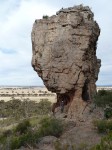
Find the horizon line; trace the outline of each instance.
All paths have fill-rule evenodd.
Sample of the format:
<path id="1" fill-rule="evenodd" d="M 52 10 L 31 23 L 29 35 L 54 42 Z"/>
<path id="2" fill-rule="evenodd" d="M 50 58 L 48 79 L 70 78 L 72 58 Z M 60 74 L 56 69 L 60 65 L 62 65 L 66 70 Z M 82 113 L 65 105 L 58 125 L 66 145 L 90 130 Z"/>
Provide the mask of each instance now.
<path id="1" fill-rule="evenodd" d="M 47 87 L 44 85 L 0 85 L 0 87 Z M 108 85 L 95 85 L 98 86 L 112 86 L 112 84 Z"/>

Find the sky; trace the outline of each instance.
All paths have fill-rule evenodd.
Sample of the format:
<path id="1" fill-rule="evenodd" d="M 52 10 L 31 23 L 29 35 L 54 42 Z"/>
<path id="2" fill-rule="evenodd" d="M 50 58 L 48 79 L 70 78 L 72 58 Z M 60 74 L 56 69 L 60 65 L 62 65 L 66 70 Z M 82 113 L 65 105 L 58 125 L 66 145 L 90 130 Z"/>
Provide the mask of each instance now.
<path id="1" fill-rule="evenodd" d="M 57 11 L 63 7 L 64 8 L 71 7 L 75 5 L 83 4 L 85 6 L 89 6 L 94 13 L 94 17 L 100 26 L 101 32 L 98 42 L 97 51 L 97 57 L 102 60 L 102 65 L 100 71 L 98 80 L 96 85 L 112 85 L 112 77 L 111 73 L 112 69 L 112 41 L 111 43 L 112 37 L 112 0 L 0 0 L 0 86 L 5 85 L 17 85 L 24 86 L 22 85 L 31 86 L 43 86 L 43 82 L 38 76 L 31 66 L 32 51 L 31 38 L 31 33 L 33 24 L 36 19 L 41 19 L 44 14 L 50 16 L 56 14 Z"/>

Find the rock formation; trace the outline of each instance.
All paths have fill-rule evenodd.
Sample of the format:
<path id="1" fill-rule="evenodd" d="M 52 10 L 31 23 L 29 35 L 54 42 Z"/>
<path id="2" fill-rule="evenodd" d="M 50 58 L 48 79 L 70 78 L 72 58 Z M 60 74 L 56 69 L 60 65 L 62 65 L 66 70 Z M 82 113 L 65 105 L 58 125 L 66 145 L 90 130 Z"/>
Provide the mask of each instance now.
<path id="1" fill-rule="evenodd" d="M 32 47 L 33 51 L 32 64 L 33 68 L 42 79 L 47 89 L 57 94 L 57 102 L 53 106 L 53 110 L 54 112 L 56 107 L 60 106 L 61 101 L 63 100 L 66 107 L 67 117 L 72 118 L 79 119 L 82 117 L 86 107 L 88 103 L 88 101 L 92 100 L 92 96 L 96 93 L 96 87 L 95 83 L 98 78 L 99 69 L 101 65 L 101 60 L 96 58 L 96 54 L 97 42 L 100 31 L 98 24 L 94 20 L 94 16 L 92 12 L 89 7 L 85 7 L 81 5 L 63 9 L 62 9 L 57 12 L 56 15 L 42 19 L 36 20 L 33 26 L 32 35 Z"/>

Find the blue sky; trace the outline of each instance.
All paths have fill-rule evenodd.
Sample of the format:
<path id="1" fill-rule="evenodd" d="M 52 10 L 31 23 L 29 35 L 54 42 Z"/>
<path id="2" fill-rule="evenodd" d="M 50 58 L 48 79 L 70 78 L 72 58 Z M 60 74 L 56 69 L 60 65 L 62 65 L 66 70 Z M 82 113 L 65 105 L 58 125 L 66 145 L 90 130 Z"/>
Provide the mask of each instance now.
<path id="1" fill-rule="evenodd" d="M 100 70 L 99 78 L 97 82 L 97 85 L 112 85 L 112 77 L 111 73 L 112 69 L 112 41 L 111 43 L 112 37 L 112 6 L 112 0 L 0 0 L 0 85 L 38 85 L 36 86 L 43 85 L 43 84 L 42 80 L 38 77 L 36 72 L 35 72 L 31 66 L 32 49 L 31 42 L 31 33 L 33 22 L 37 19 L 42 18 L 42 16 L 46 14 L 50 16 L 56 13 L 60 8 L 64 7 L 70 7 L 76 5 L 82 4 L 90 6 L 90 7 L 94 13 L 95 17 L 95 19 L 98 23 L 101 29 L 101 33 L 98 42 L 97 55 L 102 61 L 102 66 Z"/>

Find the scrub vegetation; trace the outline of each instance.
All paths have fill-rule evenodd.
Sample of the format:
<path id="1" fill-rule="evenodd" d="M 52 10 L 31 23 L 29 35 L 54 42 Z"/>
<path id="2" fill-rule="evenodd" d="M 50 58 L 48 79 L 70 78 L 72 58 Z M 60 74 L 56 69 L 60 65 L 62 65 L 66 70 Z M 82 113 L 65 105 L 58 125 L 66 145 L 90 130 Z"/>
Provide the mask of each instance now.
<path id="1" fill-rule="evenodd" d="M 50 115 L 51 111 L 51 104 L 47 99 L 45 100 L 42 99 L 39 103 L 34 102 L 27 99 L 24 101 L 20 101 L 19 99 L 15 99 L 7 102 L 4 101 L 0 101 L 0 118 L 1 116 L 0 125 L 0 149 L 5 150 L 10 149 L 8 150 L 13 150 L 23 147 L 21 146 L 32 149 L 38 147 L 38 144 L 41 138 L 47 136 L 54 136 L 60 139 L 60 137 L 65 131 L 66 124 L 61 120 L 57 119 L 54 117 Z M 100 143 L 91 147 L 83 143 L 81 143 L 78 145 L 67 143 L 63 143 L 59 140 L 53 143 L 56 150 L 63 150 L 63 149 L 67 150 L 71 149 L 72 150 L 108 150 L 112 149 L 112 96 L 112 92 L 110 91 L 106 91 L 102 90 L 97 93 L 94 97 L 94 103 L 96 107 L 101 107 L 104 112 L 104 118 L 101 120 L 94 120 L 93 122 L 95 129 L 102 138 Z"/>

